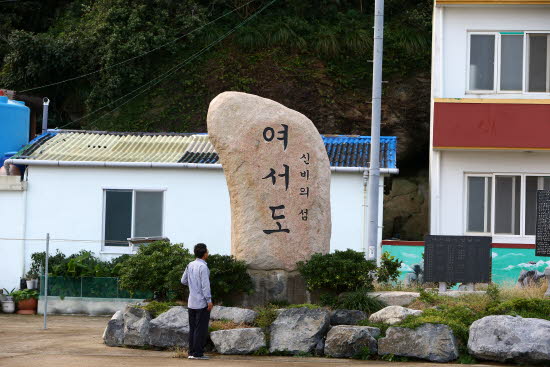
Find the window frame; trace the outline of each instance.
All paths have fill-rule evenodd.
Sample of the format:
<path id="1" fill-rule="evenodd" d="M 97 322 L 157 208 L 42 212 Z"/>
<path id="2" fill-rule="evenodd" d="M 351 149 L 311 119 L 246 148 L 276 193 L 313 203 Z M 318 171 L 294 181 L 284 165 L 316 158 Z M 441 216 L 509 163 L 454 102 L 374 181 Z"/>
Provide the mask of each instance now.
<path id="1" fill-rule="evenodd" d="M 477 236 L 482 235 L 486 235 L 490 234 L 493 228 L 493 219 L 491 216 L 491 231 L 480 232 L 468 231 L 468 224 L 469 202 L 468 198 L 469 196 L 469 185 L 468 181 L 469 177 L 481 177 L 485 178 L 485 203 L 487 205 L 488 195 L 488 189 L 489 189 L 487 181 L 488 178 L 493 178 L 492 184 L 490 189 L 493 190 L 492 185 L 493 187 L 494 179 L 492 174 L 482 173 L 465 173 L 464 189 L 464 201 L 465 205 L 464 212 L 464 233 L 467 235 L 472 235 Z M 486 230 L 487 224 L 488 206 L 485 204 L 484 222 L 484 227 Z M 492 207 L 494 200 L 491 200 L 491 215 L 493 212 L 493 207 Z"/>
<path id="2" fill-rule="evenodd" d="M 510 95 L 519 94 L 532 96 L 537 95 L 542 95 L 546 96 L 550 95 L 550 54 L 547 63 L 547 92 L 528 92 L 529 54 L 529 34 L 548 34 L 547 42 L 550 51 L 550 30 L 483 30 L 467 30 L 466 35 L 467 39 L 466 74 L 465 95 L 495 95 L 495 94 Z M 489 90 L 474 90 L 470 88 L 470 67 L 471 45 L 471 35 L 491 35 L 495 36 L 494 74 L 493 89 Z M 501 40 L 502 34 L 507 35 L 522 35 L 523 39 L 523 51 L 522 60 L 523 64 L 522 73 L 522 90 L 501 90 L 501 51 L 502 47 Z"/>
<path id="3" fill-rule="evenodd" d="M 160 237 L 163 237 L 165 232 L 166 207 L 165 202 L 167 188 L 153 188 L 149 187 L 143 188 L 115 187 L 102 187 L 102 198 L 103 202 L 102 204 L 103 208 L 102 213 L 102 230 L 101 237 L 102 249 L 101 253 L 104 254 L 122 254 L 126 253 L 130 254 L 135 252 L 135 250 L 128 242 L 128 245 L 115 246 L 111 245 L 106 245 L 106 241 L 105 237 L 106 231 L 106 208 L 107 202 L 106 197 L 107 191 L 132 191 L 132 202 L 131 225 L 130 235 L 133 239 L 135 228 L 135 214 L 136 192 L 153 192 L 162 193 L 162 206 L 161 215 L 162 225 Z"/>
<path id="4" fill-rule="evenodd" d="M 533 95 L 546 95 L 550 94 L 550 31 L 524 31 L 524 78 L 523 93 Z M 547 49 L 546 82 L 546 92 L 530 92 L 528 83 L 529 63 L 529 59 L 530 47 L 529 49 L 530 42 L 528 41 L 529 37 L 529 34 L 547 34 Z"/>

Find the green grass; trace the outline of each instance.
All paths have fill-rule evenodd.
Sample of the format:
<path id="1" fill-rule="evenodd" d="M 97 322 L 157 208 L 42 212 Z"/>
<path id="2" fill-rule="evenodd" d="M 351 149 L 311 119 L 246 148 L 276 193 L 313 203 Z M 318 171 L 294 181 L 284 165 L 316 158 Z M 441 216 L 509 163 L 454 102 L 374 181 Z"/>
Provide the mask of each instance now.
<path id="1" fill-rule="evenodd" d="M 152 301 L 147 304 L 148 305 L 142 306 L 137 306 L 150 312 L 150 313 L 153 319 L 157 317 L 161 314 L 167 311 L 173 306 L 177 306 L 179 304 L 172 302 L 164 302 Z"/>
<path id="2" fill-rule="evenodd" d="M 258 307 L 254 310 L 259 313 L 254 323 L 254 326 L 259 327 L 263 329 L 266 329 L 274 322 L 278 315 L 277 312 L 277 306 L 270 304 L 262 307 Z"/>

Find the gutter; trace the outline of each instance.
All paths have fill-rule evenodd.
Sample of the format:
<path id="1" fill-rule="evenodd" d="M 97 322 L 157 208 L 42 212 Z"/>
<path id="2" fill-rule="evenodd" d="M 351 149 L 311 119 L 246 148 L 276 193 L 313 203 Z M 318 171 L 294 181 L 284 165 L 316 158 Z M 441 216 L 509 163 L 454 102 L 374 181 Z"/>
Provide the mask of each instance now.
<path id="1" fill-rule="evenodd" d="M 196 163 L 179 163 L 157 162 L 119 162 L 97 161 L 66 161 L 44 160 L 36 160 L 20 159 L 14 158 L 5 161 L 5 165 L 13 164 L 17 165 L 38 166 L 71 167 L 93 167 L 116 168 L 177 168 L 200 169 L 222 169 L 222 165 L 218 163 L 214 164 Z M 364 167 L 331 167 L 331 172 L 365 173 L 369 169 Z M 386 174 L 398 174 L 400 169 L 394 168 L 381 168 L 379 173 Z"/>

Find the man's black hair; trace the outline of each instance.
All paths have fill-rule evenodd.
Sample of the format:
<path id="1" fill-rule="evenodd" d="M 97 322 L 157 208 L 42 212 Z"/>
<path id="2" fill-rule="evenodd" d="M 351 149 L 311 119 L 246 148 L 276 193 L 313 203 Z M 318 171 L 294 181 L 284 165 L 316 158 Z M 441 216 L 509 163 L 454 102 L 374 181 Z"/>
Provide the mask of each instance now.
<path id="1" fill-rule="evenodd" d="M 194 250 L 194 254 L 196 258 L 201 258 L 206 254 L 207 250 L 207 246 L 203 243 L 199 243 L 195 245 Z"/>

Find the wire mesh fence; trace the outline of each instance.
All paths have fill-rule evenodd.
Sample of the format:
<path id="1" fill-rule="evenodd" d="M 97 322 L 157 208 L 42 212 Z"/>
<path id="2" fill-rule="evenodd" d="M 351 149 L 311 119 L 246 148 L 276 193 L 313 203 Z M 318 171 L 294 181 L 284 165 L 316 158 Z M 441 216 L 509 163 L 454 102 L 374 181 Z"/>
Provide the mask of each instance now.
<path id="1" fill-rule="evenodd" d="M 129 298 L 138 299 L 150 299 L 154 295 L 150 292 L 130 292 L 121 288 L 119 278 L 113 277 L 84 277 L 76 278 L 57 276 L 48 276 L 48 296 L 57 296 L 63 298 L 70 297 L 104 298 L 119 299 L 125 299 Z M 40 276 L 40 295 L 45 296 L 44 276 Z"/>

